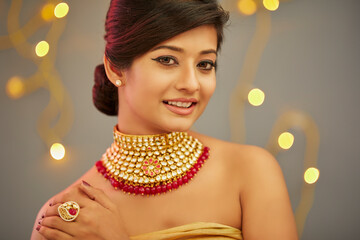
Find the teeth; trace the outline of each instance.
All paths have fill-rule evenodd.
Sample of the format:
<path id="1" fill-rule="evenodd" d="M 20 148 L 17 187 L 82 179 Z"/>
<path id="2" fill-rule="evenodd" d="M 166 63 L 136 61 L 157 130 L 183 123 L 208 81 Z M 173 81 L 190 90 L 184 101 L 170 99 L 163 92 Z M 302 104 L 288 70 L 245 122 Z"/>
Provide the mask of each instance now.
<path id="1" fill-rule="evenodd" d="M 170 101 L 166 102 L 170 105 L 171 105 L 179 107 L 187 108 L 191 106 L 192 102 L 181 102 Z"/>

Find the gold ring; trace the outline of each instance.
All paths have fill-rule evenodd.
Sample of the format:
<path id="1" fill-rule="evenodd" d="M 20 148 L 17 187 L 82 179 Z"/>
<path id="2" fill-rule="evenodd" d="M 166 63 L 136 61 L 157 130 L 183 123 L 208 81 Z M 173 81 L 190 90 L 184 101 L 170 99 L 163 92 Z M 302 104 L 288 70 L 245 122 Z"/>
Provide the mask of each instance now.
<path id="1" fill-rule="evenodd" d="M 78 216 L 80 211 L 80 207 L 76 202 L 72 201 L 69 201 L 62 204 L 58 207 L 58 212 L 60 217 L 65 221 L 74 221 L 77 217 Z"/>

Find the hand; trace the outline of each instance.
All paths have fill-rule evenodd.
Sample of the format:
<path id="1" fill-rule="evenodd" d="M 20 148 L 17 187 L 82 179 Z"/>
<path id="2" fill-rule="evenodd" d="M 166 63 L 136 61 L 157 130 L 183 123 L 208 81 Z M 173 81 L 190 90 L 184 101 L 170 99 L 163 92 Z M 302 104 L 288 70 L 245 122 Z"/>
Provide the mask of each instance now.
<path id="1" fill-rule="evenodd" d="M 56 197 L 50 202 L 49 207 L 43 215 L 39 222 L 37 229 L 39 232 L 45 239 L 50 240 L 85 239 L 90 240 L 94 239 L 99 240 L 113 240 L 117 239 L 122 240 L 128 240 L 129 238 L 124 227 L 124 224 L 118 207 L 106 196 L 102 190 L 90 186 L 87 182 L 83 181 L 83 183 L 74 186 L 66 193 Z M 80 207 L 80 211 L 78 216 L 73 222 L 67 222 L 61 219 L 58 213 L 58 206 L 67 201 L 74 201 L 78 203 Z"/>

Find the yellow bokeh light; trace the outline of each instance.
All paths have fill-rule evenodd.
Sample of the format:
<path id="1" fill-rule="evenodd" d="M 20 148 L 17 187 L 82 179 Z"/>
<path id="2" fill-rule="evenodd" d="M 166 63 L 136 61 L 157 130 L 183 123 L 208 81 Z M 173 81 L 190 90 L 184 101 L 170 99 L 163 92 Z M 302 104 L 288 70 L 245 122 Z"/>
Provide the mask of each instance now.
<path id="1" fill-rule="evenodd" d="M 287 149 L 291 148 L 292 144 L 293 146 L 294 141 L 294 137 L 291 133 L 287 132 L 282 133 L 279 137 L 278 140 L 278 142 L 279 146 L 283 149 Z"/>
<path id="2" fill-rule="evenodd" d="M 255 13 L 257 9 L 257 6 L 254 0 L 239 0 L 237 5 L 239 12 L 245 15 L 251 15 Z"/>
<path id="3" fill-rule="evenodd" d="M 8 81 L 6 85 L 6 91 L 8 96 L 14 99 L 15 99 L 19 98 L 23 96 L 25 92 L 25 87 L 23 81 L 20 77 L 16 77 L 16 76 L 8 80 Z"/>
<path id="4" fill-rule="evenodd" d="M 50 149 L 50 153 L 52 157 L 56 160 L 60 160 L 64 158 L 65 154 L 65 149 L 63 145 L 59 143 L 54 143 L 51 147 Z"/>
<path id="5" fill-rule="evenodd" d="M 279 0 L 263 0 L 263 4 L 266 9 L 272 11 L 274 11 L 278 9 L 279 5 Z"/>
<path id="6" fill-rule="evenodd" d="M 65 17 L 68 13 L 69 11 L 69 7 L 67 3 L 62 2 L 57 5 L 56 6 L 54 12 L 54 13 L 57 18 L 61 18 Z"/>
<path id="7" fill-rule="evenodd" d="M 311 167 L 313 168 L 309 168 L 305 171 L 304 178 L 305 182 L 309 184 L 313 184 L 313 183 L 317 182 L 318 178 L 319 178 L 319 174 L 320 174 L 318 169 Z"/>
<path id="8" fill-rule="evenodd" d="M 46 41 L 42 41 L 38 43 L 35 48 L 36 55 L 40 57 L 44 57 L 49 51 L 49 45 Z"/>
<path id="9" fill-rule="evenodd" d="M 42 17 L 45 21 L 49 21 L 53 19 L 54 15 L 54 10 L 55 6 L 53 4 L 49 3 L 45 5 L 44 6 L 41 11 L 41 15 Z"/>
<path id="10" fill-rule="evenodd" d="M 254 106 L 258 106 L 262 105 L 265 99 L 265 95 L 263 91 L 257 88 L 255 88 L 250 91 L 248 95 L 248 100 L 250 104 Z"/>

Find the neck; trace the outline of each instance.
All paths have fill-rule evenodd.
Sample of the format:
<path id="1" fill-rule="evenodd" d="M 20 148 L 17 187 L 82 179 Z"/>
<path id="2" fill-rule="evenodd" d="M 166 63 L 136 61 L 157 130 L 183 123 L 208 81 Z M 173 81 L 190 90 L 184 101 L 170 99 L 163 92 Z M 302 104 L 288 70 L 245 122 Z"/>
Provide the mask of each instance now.
<path id="1" fill-rule="evenodd" d="M 139 124 L 138 125 L 136 121 L 130 121 L 123 117 L 122 117 L 120 113 L 118 116 L 117 131 L 121 132 L 122 134 L 131 135 L 148 135 L 165 134 L 170 132 L 172 131 L 166 131 L 162 129 L 158 128 L 151 128 L 148 126 L 143 125 L 145 124 Z"/>

